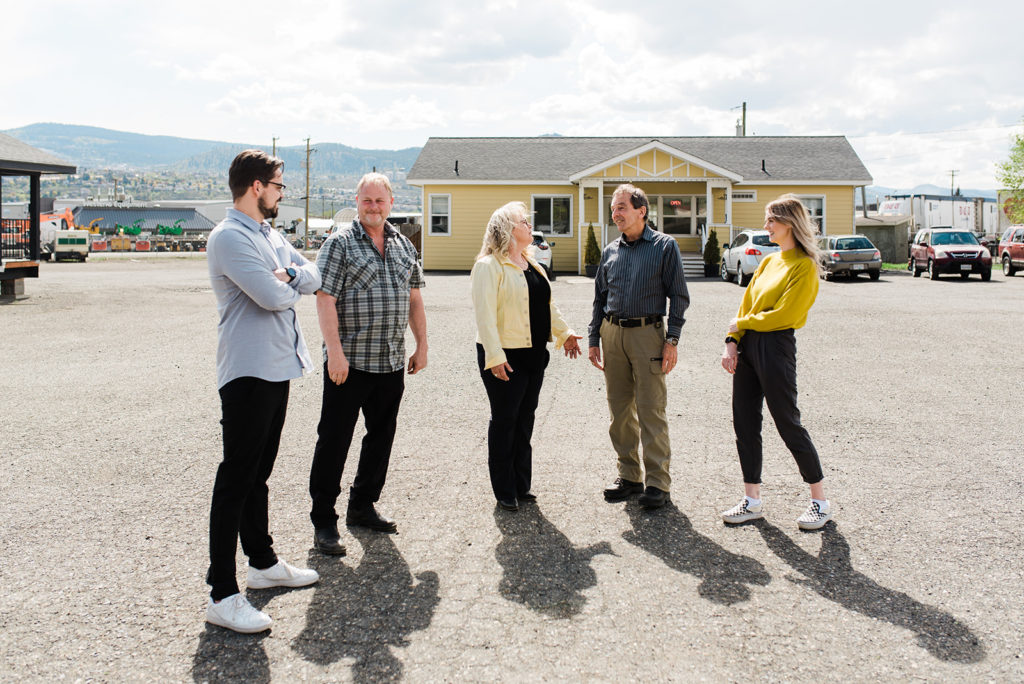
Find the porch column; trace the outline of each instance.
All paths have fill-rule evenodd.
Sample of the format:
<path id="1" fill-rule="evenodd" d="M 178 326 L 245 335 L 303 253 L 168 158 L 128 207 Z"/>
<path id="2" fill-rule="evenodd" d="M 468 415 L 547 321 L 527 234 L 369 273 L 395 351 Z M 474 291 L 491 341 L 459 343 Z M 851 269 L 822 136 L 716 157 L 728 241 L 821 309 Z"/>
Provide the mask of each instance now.
<path id="1" fill-rule="evenodd" d="M 604 211 L 604 183 L 602 180 L 598 185 L 598 193 L 597 197 L 598 207 L 598 216 L 600 240 L 600 247 L 603 248 L 606 243 Z"/>

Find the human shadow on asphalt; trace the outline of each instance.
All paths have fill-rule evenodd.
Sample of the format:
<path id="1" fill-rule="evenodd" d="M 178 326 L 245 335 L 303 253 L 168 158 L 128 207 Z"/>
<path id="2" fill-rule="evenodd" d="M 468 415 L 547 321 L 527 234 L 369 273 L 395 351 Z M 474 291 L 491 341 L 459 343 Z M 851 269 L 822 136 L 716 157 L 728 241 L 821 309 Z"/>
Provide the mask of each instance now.
<path id="1" fill-rule="evenodd" d="M 358 566 L 352 567 L 344 557 L 329 557 L 311 549 L 307 565 L 321 574 L 307 611 L 305 627 L 292 643 L 292 649 L 309 661 L 324 667 L 345 658 L 353 659 L 351 674 L 354 682 L 398 681 L 402 678 L 402 664 L 395 656 L 391 648 L 409 646 L 408 635 L 429 627 L 439 600 L 439 577 L 434 571 L 422 572 L 413 577 L 409 567 L 389 535 L 351 527 L 350 532 L 363 547 L 363 556 Z"/>
<path id="2" fill-rule="evenodd" d="M 494 518 L 502 537 L 495 550 L 495 558 L 504 570 L 499 585 L 499 592 L 505 599 L 523 604 L 533 610 L 552 618 L 570 618 L 580 613 L 587 600 L 583 591 L 597 584 L 596 573 L 591 566 L 592 559 L 598 554 L 613 554 L 608 541 L 581 548 L 576 546 L 544 516 L 537 504 L 523 504 L 518 512 L 505 511 L 495 507 Z"/>
<path id="3" fill-rule="evenodd" d="M 255 634 L 241 634 L 207 623 L 204 631 L 200 636 L 198 647 L 193 659 L 192 674 L 194 682 L 235 681 L 243 681 L 261 684 L 270 682 L 270 672 L 269 661 L 262 642 L 271 633 L 267 631 Z"/>
<path id="4" fill-rule="evenodd" d="M 622 534 L 624 539 L 662 560 L 671 569 L 693 575 L 701 580 L 698 590 L 700 596 L 715 603 L 731 605 L 750 599 L 749 585 L 767 586 L 772 578 L 763 565 L 755 559 L 730 552 L 709 538 L 696 532 L 688 518 L 671 501 L 658 510 L 644 510 L 633 500 L 625 505 L 633 529 Z"/>
<path id="5" fill-rule="evenodd" d="M 829 522 L 821 531 L 821 550 L 816 557 L 805 551 L 777 528 L 764 520 L 758 520 L 755 524 L 772 552 L 807 579 L 787 577 L 791 582 L 809 587 L 823 597 L 833 601 L 846 608 L 876 619 L 885 621 L 916 633 L 919 644 L 940 660 L 967 663 L 979 662 L 985 657 L 985 650 L 977 636 L 965 625 L 951 615 L 934 607 L 923 604 L 904 593 L 883 587 L 873 580 L 852 568 L 849 545 L 834 522 Z"/>

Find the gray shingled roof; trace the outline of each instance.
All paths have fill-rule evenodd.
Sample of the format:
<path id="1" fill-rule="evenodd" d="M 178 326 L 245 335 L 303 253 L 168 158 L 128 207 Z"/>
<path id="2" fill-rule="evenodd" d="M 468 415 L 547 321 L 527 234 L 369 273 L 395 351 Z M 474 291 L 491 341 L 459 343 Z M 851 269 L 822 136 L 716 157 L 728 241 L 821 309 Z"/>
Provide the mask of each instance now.
<path id="1" fill-rule="evenodd" d="M 140 228 L 145 231 L 156 231 L 157 224 L 172 227 L 179 218 L 183 220 L 181 226 L 183 230 L 193 232 L 197 231 L 208 232 L 216 226 L 214 222 L 194 209 L 183 209 L 152 207 L 78 207 L 74 212 L 75 224 L 87 227 L 94 219 L 103 219 L 95 225 L 102 230 L 113 230 L 115 225 L 130 226 L 138 219 L 143 219 Z"/>
<path id="2" fill-rule="evenodd" d="M 32 146 L 6 134 L 0 133 L 0 170 L 16 172 L 34 172 L 52 174 L 73 174 L 77 172 L 77 168 L 64 160 Z"/>
<path id="3" fill-rule="evenodd" d="M 849 181 L 866 184 L 873 182 L 870 174 L 844 136 L 801 137 L 591 137 L 475 138 L 429 138 L 408 175 L 408 182 L 447 180 L 454 181 L 569 181 L 570 177 L 586 169 L 655 141 L 740 175 L 744 182 L 771 181 Z M 762 159 L 769 174 L 761 171 Z M 459 176 L 454 171 L 456 159 L 459 167 Z"/>

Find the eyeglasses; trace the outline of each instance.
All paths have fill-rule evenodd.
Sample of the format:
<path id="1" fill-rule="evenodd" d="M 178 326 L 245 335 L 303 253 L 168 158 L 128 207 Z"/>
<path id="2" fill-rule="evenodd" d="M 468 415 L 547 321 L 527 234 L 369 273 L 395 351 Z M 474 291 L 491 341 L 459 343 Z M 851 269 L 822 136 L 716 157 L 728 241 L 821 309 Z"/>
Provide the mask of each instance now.
<path id="1" fill-rule="evenodd" d="M 524 218 L 519 222 L 524 224 L 528 227 L 532 228 L 533 226 L 529 219 L 525 218 Z"/>
<path id="2" fill-rule="evenodd" d="M 287 186 L 283 184 L 273 181 L 265 181 L 264 183 L 268 185 L 273 185 L 277 187 L 283 194 Z"/>

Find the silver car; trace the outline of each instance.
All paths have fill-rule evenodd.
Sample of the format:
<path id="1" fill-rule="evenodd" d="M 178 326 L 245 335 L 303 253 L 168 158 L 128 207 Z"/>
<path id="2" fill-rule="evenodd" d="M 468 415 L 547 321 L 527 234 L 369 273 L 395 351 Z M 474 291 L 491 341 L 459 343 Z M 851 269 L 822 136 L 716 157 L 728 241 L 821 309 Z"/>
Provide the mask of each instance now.
<path id="1" fill-rule="evenodd" d="M 866 236 L 860 235 L 841 235 L 821 238 L 820 246 L 824 253 L 822 257 L 823 271 L 823 276 L 827 279 L 840 275 L 854 277 L 861 273 L 867 273 L 871 280 L 879 280 L 882 263 L 880 252 Z"/>
<path id="2" fill-rule="evenodd" d="M 762 260 L 769 254 L 780 251 L 780 247 L 771 241 L 767 230 L 745 230 L 736 235 L 731 244 L 724 244 L 720 273 L 722 280 L 728 282 L 735 278 L 741 286 L 745 287 L 748 283 Z"/>

